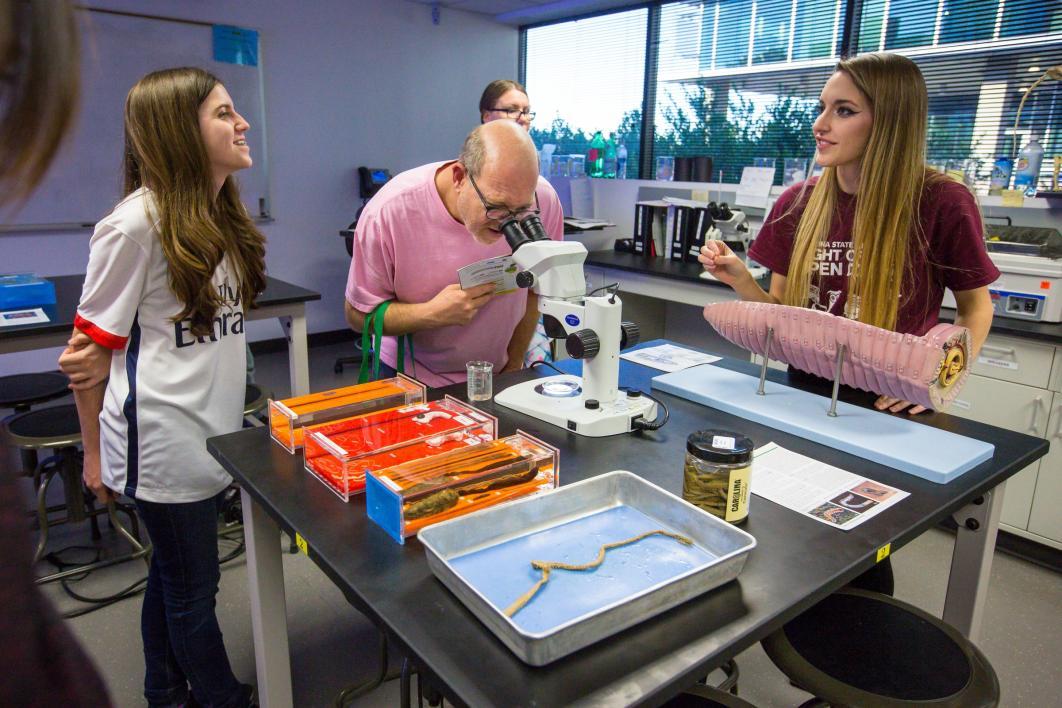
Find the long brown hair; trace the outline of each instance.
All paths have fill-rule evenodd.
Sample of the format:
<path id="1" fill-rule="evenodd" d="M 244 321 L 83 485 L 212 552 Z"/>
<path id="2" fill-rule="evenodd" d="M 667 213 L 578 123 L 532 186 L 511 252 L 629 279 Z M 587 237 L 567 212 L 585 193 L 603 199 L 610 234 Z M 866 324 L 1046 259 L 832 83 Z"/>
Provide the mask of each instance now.
<path id="1" fill-rule="evenodd" d="M 524 86 L 517 81 L 505 79 L 499 79 L 493 81 L 487 85 L 482 94 L 479 103 L 479 107 L 482 123 L 482 114 L 495 109 L 495 104 L 499 98 L 510 90 L 514 89 L 522 93 L 527 97 L 527 92 Z"/>
<path id="2" fill-rule="evenodd" d="M 849 303 L 858 305 L 858 321 L 889 329 L 895 329 L 901 290 L 913 249 L 928 247 L 918 219 L 920 201 L 926 184 L 947 178 L 926 166 L 927 93 L 924 79 L 916 64 L 906 57 L 888 53 L 871 53 L 838 62 L 835 71 L 846 73 L 872 106 L 874 120 L 862 160 L 858 196 L 852 231 L 854 261 L 848 288 Z M 784 296 L 785 304 L 805 306 L 818 248 L 827 241 L 836 211 L 839 185 L 835 167 L 826 167 L 811 191 L 797 227 Z M 802 193 L 793 204 L 804 203 L 806 195 Z"/>
<path id="3" fill-rule="evenodd" d="M 126 195 L 145 185 L 153 191 L 160 242 L 168 264 L 170 288 L 184 307 L 174 320 L 190 319 L 192 333 L 200 337 L 213 332 L 213 320 L 222 301 L 211 283 L 214 272 L 226 254 L 236 270 L 241 301 L 248 308 L 265 286 L 264 237 L 256 228 L 240 200 L 238 186 L 230 175 L 215 198 L 208 155 L 200 133 L 198 113 L 201 104 L 220 81 L 204 70 L 185 67 L 149 73 L 128 92 L 125 109 L 124 191 Z"/>
<path id="4" fill-rule="evenodd" d="M 43 177 L 76 113 L 80 75 L 78 33 L 72 8 L 66 1 L 32 2 L 0 0 L 0 205 L 17 204 L 26 198 Z"/>

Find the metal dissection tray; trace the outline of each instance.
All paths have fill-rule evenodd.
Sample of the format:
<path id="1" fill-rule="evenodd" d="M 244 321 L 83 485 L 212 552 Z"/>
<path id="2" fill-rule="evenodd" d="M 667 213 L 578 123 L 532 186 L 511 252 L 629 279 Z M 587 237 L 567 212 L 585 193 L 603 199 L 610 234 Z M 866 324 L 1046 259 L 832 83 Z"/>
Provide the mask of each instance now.
<path id="1" fill-rule="evenodd" d="M 736 578 L 756 543 L 754 537 L 629 472 L 615 471 L 538 496 L 505 504 L 421 529 L 419 536 L 434 574 L 523 661 L 536 666 L 545 665 Z M 540 579 L 540 572 L 531 567 L 532 560 L 585 564 L 595 560 L 601 546 L 659 529 L 683 535 L 695 542 L 690 547 L 662 535 L 649 536 L 633 544 L 609 550 L 601 566 L 585 571 L 554 570 L 539 593 L 510 619 L 503 611 Z"/>

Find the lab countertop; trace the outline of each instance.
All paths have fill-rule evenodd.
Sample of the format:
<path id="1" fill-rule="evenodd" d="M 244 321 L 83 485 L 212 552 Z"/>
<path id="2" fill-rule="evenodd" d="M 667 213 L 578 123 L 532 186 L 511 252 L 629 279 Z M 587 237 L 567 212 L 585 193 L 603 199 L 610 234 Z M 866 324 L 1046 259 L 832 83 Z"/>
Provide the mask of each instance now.
<path id="1" fill-rule="evenodd" d="M 709 288 L 728 288 L 725 284 L 716 281 L 701 279 L 699 275 L 702 269 L 699 263 L 677 262 L 662 258 L 646 258 L 640 255 L 610 251 L 595 251 L 588 254 L 586 266 L 620 270 L 690 283 Z M 1062 324 L 1027 321 L 1004 317 L 995 317 L 990 331 L 994 334 L 1024 338 L 1058 345 L 1062 345 Z M 941 322 L 953 322 L 957 312 L 951 308 L 941 308 L 940 317 Z M 769 284 L 769 277 L 759 281 L 765 289 Z"/>

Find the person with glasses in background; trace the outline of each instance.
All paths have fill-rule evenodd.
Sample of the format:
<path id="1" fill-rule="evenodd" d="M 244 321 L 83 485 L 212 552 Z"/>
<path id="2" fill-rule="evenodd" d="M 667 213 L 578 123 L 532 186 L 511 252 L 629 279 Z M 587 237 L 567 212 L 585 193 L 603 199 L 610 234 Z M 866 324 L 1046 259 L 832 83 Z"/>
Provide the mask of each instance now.
<path id="1" fill-rule="evenodd" d="M 396 175 L 368 202 L 356 228 L 345 296 L 345 315 L 353 330 L 362 331 L 368 315 L 382 302 L 391 301 L 384 314 L 380 377 L 392 376 L 398 365 L 396 336 L 413 334 L 415 361 L 405 360 L 404 369 L 432 388 L 466 381 L 465 362 L 472 360 L 491 361 L 497 373 L 520 369 L 538 318 L 537 297 L 527 289 L 495 294 L 493 283 L 461 289 L 457 269 L 490 258 L 511 254 L 499 226 L 512 215 L 519 219 L 538 211 L 546 231 L 557 240 L 563 232 L 562 210 L 554 192 L 549 200 L 540 198 L 537 152 L 526 130 L 508 119 L 481 124 L 467 136 L 458 159 L 424 165 Z"/>
<path id="2" fill-rule="evenodd" d="M 531 110 L 529 98 L 525 87 L 518 82 L 506 79 L 498 79 L 487 85 L 481 96 L 479 104 L 481 123 L 503 119 L 514 120 L 526 130 L 530 132 L 531 123 L 536 114 Z M 552 361 L 550 343 L 540 318 L 537 324 L 524 357 L 524 364 L 528 366 L 537 361 Z M 560 210 L 560 202 L 551 184 L 544 178 L 540 177 L 537 192 L 537 197 L 541 203 L 554 202 Z"/>
<path id="3" fill-rule="evenodd" d="M 488 84 L 481 95 L 479 106 L 481 117 L 481 124 L 500 119 L 506 119 L 514 120 L 526 130 L 530 131 L 530 125 L 536 114 L 530 108 L 530 103 L 526 90 L 522 84 L 512 80 L 498 79 Z"/>

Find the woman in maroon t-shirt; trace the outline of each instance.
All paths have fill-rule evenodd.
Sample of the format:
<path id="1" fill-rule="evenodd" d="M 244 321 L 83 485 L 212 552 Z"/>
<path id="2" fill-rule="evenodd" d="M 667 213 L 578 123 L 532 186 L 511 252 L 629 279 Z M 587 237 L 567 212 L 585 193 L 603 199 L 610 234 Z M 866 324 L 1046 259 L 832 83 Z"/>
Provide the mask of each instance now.
<path id="1" fill-rule="evenodd" d="M 936 324 L 945 288 L 953 290 L 957 304 L 956 323 L 970 329 L 973 349 L 970 358 L 976 357 L 992 323 L 993 308 L 987 286 L 1000 276 L 984 247 L 982 218 L 972 193 L 964 186 L 925 165 L 927 95 L 924 79 L 913 61 L 895 54 L 875 53 L 841 61 L 820 94 L 820 114 L 813 126 L 817 149 L 815 161 L 824 168 L 821 177 L 791 187 L 777 200 L 748 255 L 773 271 L 767 293 L 753 279 L 741 259 L 719 240 L 704 245 L 699 259 L 707 271 L 731 287 L 745 300 L 811 307 L 895 331 L 921 335 Z M 880 410 L 922 412 L 925 408 L 882 395 L 874 404 Z"/>

